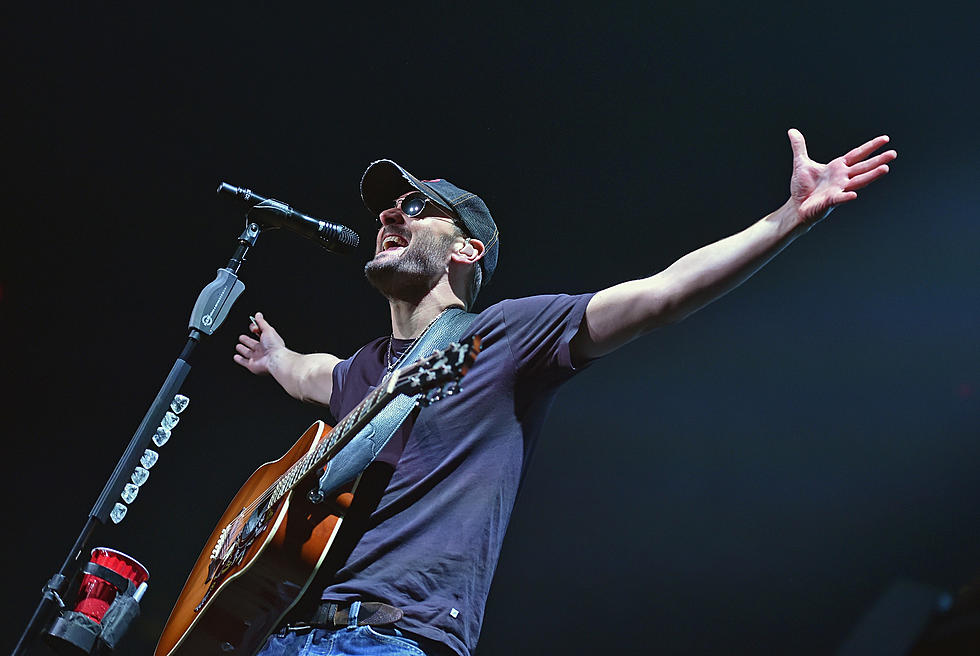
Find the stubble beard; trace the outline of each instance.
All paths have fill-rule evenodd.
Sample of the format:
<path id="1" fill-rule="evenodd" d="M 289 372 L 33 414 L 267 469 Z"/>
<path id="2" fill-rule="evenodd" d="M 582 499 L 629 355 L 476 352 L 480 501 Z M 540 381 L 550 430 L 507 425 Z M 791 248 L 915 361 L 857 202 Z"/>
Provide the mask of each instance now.
<path id="1" fill-rule="evenodd" d="M 367 281 L 389 300 L 400 300 L 417 303 L 433 288 L 446 267 L 446 257 L 454 240 L 453 235 L 435 235 L 425 232 L 421 232 L 413 236 L 409 244 L 401 254 L 394 257 L 374 258 L 366 263 L 364 270 Z"/>

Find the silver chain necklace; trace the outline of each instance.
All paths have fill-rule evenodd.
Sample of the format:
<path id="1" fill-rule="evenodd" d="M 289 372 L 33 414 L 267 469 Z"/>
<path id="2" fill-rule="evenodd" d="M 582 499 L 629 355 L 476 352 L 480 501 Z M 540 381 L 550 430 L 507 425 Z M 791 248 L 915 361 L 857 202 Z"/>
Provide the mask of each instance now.
<path id="1" fill-rule="evenodd" d="M 402 363 L 402 361 L 415 345 L 427 332 L 448 310 L 459 306 L 449 306 L 440 312 L 425 328 L 417 337 L 413 339 L 410 343 L 401 353 L 396 360 L 394 356 L 393 345 L 393 333 L 389 338 L 386 359 L 386 369 L 389 374 Z"/>

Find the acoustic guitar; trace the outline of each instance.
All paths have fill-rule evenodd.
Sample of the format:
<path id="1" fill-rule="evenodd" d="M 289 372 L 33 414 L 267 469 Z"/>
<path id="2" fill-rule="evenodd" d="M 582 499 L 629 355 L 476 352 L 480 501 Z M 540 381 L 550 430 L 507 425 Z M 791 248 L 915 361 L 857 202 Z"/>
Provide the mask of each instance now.
<path id="1" fill-rule="evenodd" d="M 397 395 L 419 396 L 417 403 L 425 406 L 459 390 L 458 381 L 472 365 L 480 349 L 479 337 L 474 336 L 393 372 L 332 429 L 320 420 L 313 424 L 280 459 L 263 465 L 247 480 L 222 515 L 190 573 L 155 649 L 155 656 L 254 655 L 267 638 L 306 591 L 317 574 L 337 536 L 346 510 L 351 506 L 360 477 L 325 500 L 318 499 L 320 471 Z"/>

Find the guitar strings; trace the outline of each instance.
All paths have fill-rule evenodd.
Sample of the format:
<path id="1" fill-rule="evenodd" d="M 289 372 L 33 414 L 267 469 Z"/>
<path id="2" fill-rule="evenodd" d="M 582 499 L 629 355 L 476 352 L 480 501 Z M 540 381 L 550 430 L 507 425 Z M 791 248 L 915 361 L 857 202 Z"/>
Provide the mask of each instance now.
<path id="1" fill-rule="evenodd" d="M 260 495 L 240 511 L 228 525 L 232 530 L 229 534 L 237 530 L 236 524 L 253 513 L 262 505 L 273 497 L 280 488 L 283 492 L 282 497 L 297 482 L 306 476 L 312 468 L 309 465 L 311 457 L 315 454 L 315 461 L 322 459 L 346 434 L 349 430 L 351 425 L 356 423 L 369 407 L 375 405 L 379 397 L 383 395 L 389 375 L 382 380 L 382 384 L 365 397 L 365 399 L 328 433 L 329 439 L 318 445 L 315 451 L 307 453 L 281 475 Z M 231 545 L 240 536 L 235 534 L 235 540 L 226 540 L 221 550 L 221 557 L 227 556 Z M 286 482 L 292 478 L 291 482 Z"/>

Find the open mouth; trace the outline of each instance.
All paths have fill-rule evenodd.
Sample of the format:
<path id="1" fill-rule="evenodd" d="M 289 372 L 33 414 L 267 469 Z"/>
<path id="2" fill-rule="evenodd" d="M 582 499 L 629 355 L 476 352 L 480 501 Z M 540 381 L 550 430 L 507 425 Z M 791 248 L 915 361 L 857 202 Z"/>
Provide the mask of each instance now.
<path id="1" fill-rule="evenodd" d="M 391 234 L 385 236 L 381 245 L 381 252 L 387 252 L 406 247 L 408 245 L 408 241 L 399 235 Z"/>

